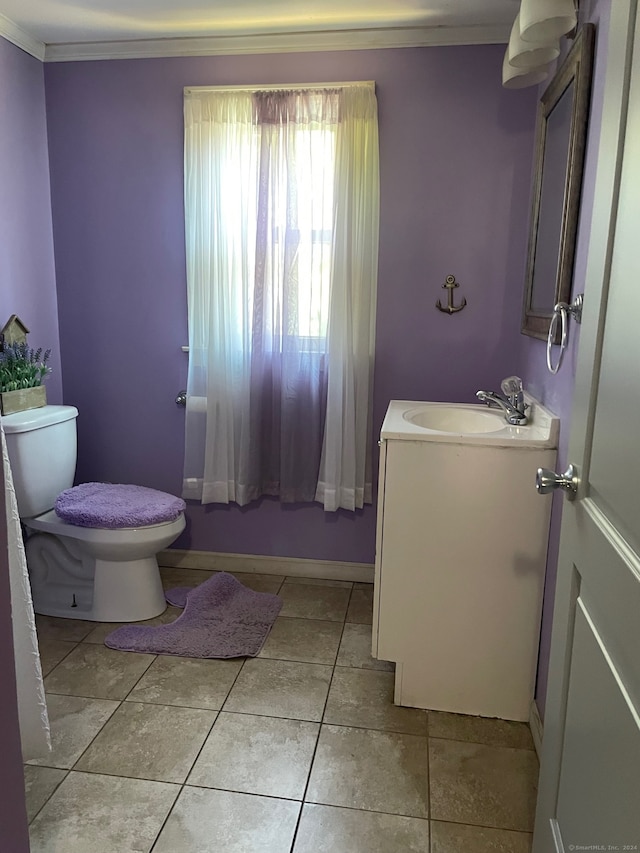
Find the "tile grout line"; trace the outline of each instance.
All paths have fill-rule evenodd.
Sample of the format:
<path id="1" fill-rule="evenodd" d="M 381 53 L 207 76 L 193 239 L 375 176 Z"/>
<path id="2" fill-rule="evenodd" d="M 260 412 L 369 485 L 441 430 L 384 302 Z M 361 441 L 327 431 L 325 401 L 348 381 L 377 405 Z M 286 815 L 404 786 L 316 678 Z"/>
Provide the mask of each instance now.
<path id="1" fill-rule="evenodd" d="M 119 703 L 112 711 L 99 729 L 74 763 L 71 768 L 63 768 L 55 767 L 45 764 L 39 764 L 35 765 L 25 764 L 25 766 L 44 767 L 51 769 L 58 769 L 66 771 L 64 776 L 54 788 L 29 823 L 30 825 L 53 796 L 60 786 L 67 778 L 81 759 L 92 745 L 107 723 L 120 707 L 124 700 L 114 700 L 107 697 L 92 697 L 76 696 L 75 694 L 57 693 L 54 691 L 47 691 L 45 687 L 45 702 L 47 693 L 52 695 L 67 696 L 72 696 L 73 698 L 102 699 L 107 698 L 108 701 L 116 701 Z M 43 676 L 43 688 L 44 686 L 44 679 L 54 672 L 54 671 L 78 646 L 82 645 L 95 628 L 90 628 L 84 636 L 76 642 L 67 640 L 59 640 L 59 642 L 67 642 L 74 643 L 71 648 L 61 660 L 59 660 L 46 676 Z M 36 637 L 37 635 L 37 623 L 36 621 Z M 100 624 L 96 622 L 96 626 Z"/>
<path id="2" fill-rule="evenodd" d="M 303 812 L 309 787 L 312 772 L 316 757 L 325 714 L 336 670 L 336 664 L 343 638 L 346 624 L 346 619 L 355 586 L 352 586 L 350 592 L 347 602 L 344 619 L 342 623 L 342 629 L 336 653 L 331 676 L 322 712 L 319 723 L 315 746 L 309 765 L 306 782 L 302 797 L 301 805 L 293 835 L 290 849 L 290 853 L 294 853 Z"/>
<path id="3" fill-rule="evenodd" d="M 37 811 L 29 821 L 28 819 L 28 825 L 31 826 L 31 825 L 53 796 L 60 786 L 68 776 L 71 770 L 64 768 L 51 768 L 44 766 L 48 769 L 56 769 L 64 771 L 64 775 L 50 793 Z M 31 765 L 25 764 L 24 767 L 39 767 L 44 765 Z"/>
<path id="4" fill-rule="evenodd" d="M 469 823 L 468 821 L 435 819 L 429 819 L 429 825 L 433 822 L 442 823 L 448 823 L 457 826 L 461 826 L 482 829 L 486 829 L 501 832 L 508 832 L 528 836 L 532 835 L 533 830 L 529 830 L 515 829 L 510 827 L 498 826 L 494 824 L 484 823 Z"/>
<path id="5" fill-rule="evenodd" d="M 171 816 L 179 799 L 187 785 L 187 781 L 205 746 L 225 706 L 230 694 L 238 679 L 243 669 L 245 664 L 249 658 L 245 658 L 242 662 L 231 685 L 228 690 L 219 710 L 217 710 L 215 718 L 195 758 L 186 774 L 184 782 L 181 785 L 177 795 L 150 848 L 149 853 L 153 852 L 163 831 Z M 278 589 L 279 590 L 284 582 L 284 578 Z"/>
<path id="6" fill-rule="evenodd" d="M 24 766 L 45 767 L 49 769 L 58 769 L 66 771 L 65 775 L 47 798 L 41 807 L 38 811 L 38 815 L 42 809 L 49 801 L 59 787 L 74 769 L 78 763 L 93 744 L 98 736 L 112 717 L 118 710 L 121 706 L 124 700 L 106 700 L 109 701 L 118 701 L 117 705 L 105 720 L 93 737 L 90 742 L 85 748 L 70 768 L 62 768 L 44 764 L 31 765 L 27 764 Z M 100 699 L 102 697 L 81 697 L 72 696 L 72 698 Z M 70 694 L 58 694 L 52 693 L 51 695 L 67 696 Z M 47 694 L 45 692 L 45 700 Z"/>
<path id="7" fill-rule="evenodd" d="M 153 706 L 191 710 L 199 710 L 219 713 L 223 711 L 228 714 L 253 716 L 270 719 L 295 720 L 301 722 L 319 723 L 319 721 L 302 718 L 285 717 L 281 715 L 242 711 L 238 710 L 230 711 L 223 708 L 204 707 L 200 705 L 188 705 L 157 701 L 153 702 L 136 698 L 114 699 L 110 697 L 65 693 L 49 690 L 46 694 L 74 698 L 79 698 L 91 700 L 126 702 Z M 463 744 L 472 744 L 493 749 L 505 749 L 528 753 L 536 751 L 529 747 L 512 746 L 504 743 L 489 743 L 485 741 L 468 738 L 429 735 L 430 739 Z M 359 667 L 336 664 L 335 666 L 331 664 L 275 658 L 247 658 L 243 663 L 251 659 L 289 663 L 299 663 L 325 667 L 334 670 L 349 670 L 357 672 L 393 674 L 382 670 L 376 670 Z M 388 728 L 379 728 L 373 725 L 364 726 L 353 723 L 341 723 L 334 722 L 325 724 L 341 728 L 349 728 L 362 729 L 399 734 L 415 737 L 425 737 L 420 734 Z M 241 671 L 241 667 L 225 697 L 225 702 Z M 27 765 L 31 766 L 45 766 L 57 769 L 51 765 Z"/>
<path id="8" fill-rule="evenodd" d="M 38 815 L 51 798 L 62 783 L 76 767 L 90 748 L 92 747 L 98 737 L 102 732 L 104 728 L 114 715 L 118 711 L 132 691 L 158 657 L 154 654 L 153 658 L 145 669 L 136 680 L 124 698 L 120 699 L 114 699 L 110 697 L 78 696 L 75 694 L 48 692 L 52 695 L 69 696 L 76 698 L 81 698 L 97 700 L 104 699 L 108 701 L 118 701 L 117 705 L 108 716 L 82 752 L 75 761 L 71 768 L 51 768 L 54 769 L 65 769 L 67 772 L 47 798 L 39 810 Z M 87 633 L 84 638 L 77 642 L 64 658 L 56 664 L 51 671 L 51 673 L 56 669 L 59 664 L 63 662 L 74 649 L 83 644 L 86 638 L 96 629 L 92 628 Z M 49 766 L 40 764 L 27 766 Z M 103 623 L 96 622 L 96 627 Z M 45 701 L 47 692 L 45 689 Z M 121 777 L 124 778 L 135 778 L 133 777 Z M 103 643 L 94 645 L 105 645 Z"/>
<path id="9" fill-rule="evenodd" d="M 184 780 L 181 784 L 180 789 L 153 843 L 150 853 L 152 853 L 153 849 L 156 845 L 161 834 L 172 813 L 179 798 L 187 785 L 187 781 L 205 746 L 217 722 L 229 696 L 248 658 L 244 658 L 232 683 L 227 692 L 222 704 L 221 708 L 217 710 L 215 718 L 185 776 Z"/>
<path id="10" fill-rule="evenodd" d="M 65 641 L 61 640 L 55 642 L 68 642 L 71 647 L 60 660 L 57 661 L 54 665 L 47 673 L 42 675 L 43 683 L 45 678 L 46 678 L 55 670 L 58 665 L 62 663 L 75 648 L 84 641 L 73 642 L 75 641 Z M 38 652 L 41 659 L 41 654 L 38 646 Z"/>
<path id="11" fill-rule="evenodd" d="M 106 725 L 126 701 L 139 682 L 160 655 L 156 655 L 123 699 L 119 700 L 117 705 L 76 761 L 72 767 L 68 769 L 66 774 L 59 784 L 66 779 L 70 772 L 85 772 L 94 775 L 104 775 L 116 778 L 123 778 L 141 781 L 159 782 L 163 784 L 172 784 L 180 787 L 153 843 L 150 853 L 155 846 L 162 831 L 172 812 L 179 797 L 186 785 L 186 781 L 200 755 L 209 736 L 222 710 L 194 708 L 190 710 L 204 710 L 214 712 L 216 715 L 204 738 L 201 746 L 194 760 L 187 771 L 183 782 L 179 783 L 155 779 L 147 779 L 143 777 L 134 777 L 100 771 L 84 770 L 74 771 L 78 764 L 91 747 Z M 232 685 L 227 693 L 227 697 L 246 661 L 245 659 L 240 667 Z M 158 707 L 161 703 L 136 703 L 154 705 Z M 99 699 L 103 697 L 80 697 L 78 698 Z M 55 790 L 47 799 L 41 808 L 49 801 Z M 164 705 L 161 707 L 184 707 Z M 71 694 L 53 694 L 66 696 Z"/>
<path id="12" fill-rule="evenodd" d="M 185 787 L 185 783 L 180 784 L 175 797 L 160 827 L 158 832 L 149 849 L 149 853 L 152 853 L 157 844 L 160 837 L 175 807 L 175 806 Z"/>
<path id="13" fill-rule="evenodd" d="M 115 713 L 119 710 L 122 705 L 124 700 L 118 700 L 118 704 L 105 720 L 98 731 L 94 735 L 91 740 L 70 768 L 68 768 L 68 772 L 74 771 L 78 763 L 94 743 L 96 739 L 101 733 L 106 725 L 111 719 Z M 97 697 L 73 697 L 76 698 L 99 698 Z M 58 695 L 66 695 L 64 694 L 55 694 Z"/>
<path id="14" fill-rule="evenodd" d="M 455 820 L 451 820 L 435 819 L 434 822 L 451 824 L 457 826 L 461 826 L 482 829 L 486 829 L 501 832 L 506 832 L 523 835 L 524 836 L 531 836 L 534 830 L 527 830 L 517 829 L 485 823 L 472 823 Z M 432 823 L 431 819 L 429 819 L 429 823 Z"/>
<path id="15" fill-rule="evenodd" d="M 492 749 L 504 749 L 518 752 L 535 753 L 535 748 L 512 746 L 502 743 L 488 743 L 485 741 L 469 739 L 463 739 L 459 737 L 444 737 L 436 735 L 430 735 L 430 738 L 434 740 L 439 740 L 448 742 L 459 743 L 473 744 L 477 746 L 483 746 Z"/>

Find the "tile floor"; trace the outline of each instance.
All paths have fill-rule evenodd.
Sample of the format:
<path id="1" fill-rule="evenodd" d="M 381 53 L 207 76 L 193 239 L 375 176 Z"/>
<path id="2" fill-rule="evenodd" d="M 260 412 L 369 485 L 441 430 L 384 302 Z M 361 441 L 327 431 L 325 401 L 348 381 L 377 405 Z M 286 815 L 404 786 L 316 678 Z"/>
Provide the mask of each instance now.
<path id="1" fill-rule="evenodd" d="M 242 660 L 194 660 L 114 651 L 101 645 L 112 625 L 37 617 L 54 749 L 48 759 L 25 766 L 32 853 L 465 853 L 527 853 L 530 849 L 538 765 L 526 725 L 395 707 L 392 702 L 393 665 L 370 658 L 371 585 L 254 575 L 236 575 L 246 585 L 283 596 L 283 610 L 258 658 Z M 194 570 L 162 569 L 165 586 L 198 584 L 211 574 Z M 180 611 L 170 607 L 156 622 L 172 621 Z"/>

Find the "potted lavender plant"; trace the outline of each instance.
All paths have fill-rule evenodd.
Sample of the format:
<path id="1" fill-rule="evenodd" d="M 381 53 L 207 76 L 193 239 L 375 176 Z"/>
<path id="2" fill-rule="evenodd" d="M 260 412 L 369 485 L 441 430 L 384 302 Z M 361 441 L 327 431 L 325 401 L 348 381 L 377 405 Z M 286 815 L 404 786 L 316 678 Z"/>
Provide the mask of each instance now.
<path id="1" fill-rule="evenodd" d="M 46 405 L 46 387 L 42 384 L 45 377 L 52 370 L 46 365 L 52 350 L 33 349 L 25 341 L 10 343 L 0 340 L 0 414 L 5 415 Z"/>

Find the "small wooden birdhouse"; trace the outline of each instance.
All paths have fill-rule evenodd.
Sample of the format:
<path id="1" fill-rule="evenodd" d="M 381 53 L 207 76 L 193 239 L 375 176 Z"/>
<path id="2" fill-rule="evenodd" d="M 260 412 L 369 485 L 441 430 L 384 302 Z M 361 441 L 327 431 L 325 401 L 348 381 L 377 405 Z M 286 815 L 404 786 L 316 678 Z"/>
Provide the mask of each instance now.
<path id="1" fill-rule="evenodd" d="M 20 343 L 26 342 L 27 336 L 29 330 L 16 314 L 12 314 L 7 322 L 0 332 L 0 339 L 4 339 L 7 344 Z"/>

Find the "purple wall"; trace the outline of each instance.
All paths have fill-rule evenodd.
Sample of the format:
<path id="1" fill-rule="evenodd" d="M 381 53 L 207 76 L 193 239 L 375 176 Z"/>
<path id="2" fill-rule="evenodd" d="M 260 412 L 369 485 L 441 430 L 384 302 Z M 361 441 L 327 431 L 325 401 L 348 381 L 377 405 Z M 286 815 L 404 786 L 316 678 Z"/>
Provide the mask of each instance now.
<path id="1" fill-rule="evenodd" d="M 29 343 L 52 349 L 51 365 L 54 371 L 47 379 L 48 400 L 60 403 L 62 394 L 57 307 L 54 270 L 50 188 L 45 113 L 44 78 L 42 63 L 0 37 L 0 199 L 0 329 L 12 313 L 17 313 L 30 329 Z"/>
<path id="2" fill-rule="evenodd" d="M 186 357 L 179 349 L 187 340 L 183 210 L 182 91 L 185 85 L 260 83 L 376 79 L 379 102 L 381 158 L 381 219 L 374 427 L 377 434 L 389 399 L 471 400 L 478 387 L 495 387 L 503 376 L 520 369 L 519 318 L 523 276 L 536 91 L 508 92 L 501 88 L 502 46 L 482 46 L 259 56 L 190 58 L 51 64 L 45 68 L 61 340 L 65 371 L 65 401 L 79 406 L 79 479 L 124 480 L 180 493 L 182 473 L 184 412 L 173 403 L 176 392 L 186 384 Z M 188 529 L 176 545 L 194 549 L 368 562 L 374 559 L 375 509 L 327 514 L 317 505 L 289 506 L 265 500 L 247 508 L 190 505 Z M 433 303 L 445 293 L 440 287 L 448 273 L 456 274 L 469 306 L 454 318 L 436 311 Z"/>
<path id="3" fill-rule="evenodd" d="M 597 25 L 595 60 L 592 87 L 591 106 L 573 284 L 571 297 L 584 292 L 587 254 L 594 199 L 597 149 L 602 117 L 610 0 L 595 0 L 590 11 L 582 18 Z M 532 338 L 523 337 L 523 375 L 526 387 L 562 420 L 556 471 L 564 471 L 568 464 L 568 448 L 575 376 L 579 327 L 572 323 L 570 344 L 559 372 L 554 376 L 546 369 L 546 343 Z M 546 697 L 548 670 L 562 512 L 564 503 L 562 495 L 554 494 L 553 501 L 541 635 L 536 694 L 536 703 L 543 716 Z M 554 347 L 554 360 L 558 354 Z"/>

